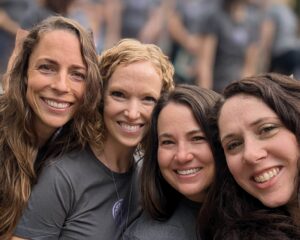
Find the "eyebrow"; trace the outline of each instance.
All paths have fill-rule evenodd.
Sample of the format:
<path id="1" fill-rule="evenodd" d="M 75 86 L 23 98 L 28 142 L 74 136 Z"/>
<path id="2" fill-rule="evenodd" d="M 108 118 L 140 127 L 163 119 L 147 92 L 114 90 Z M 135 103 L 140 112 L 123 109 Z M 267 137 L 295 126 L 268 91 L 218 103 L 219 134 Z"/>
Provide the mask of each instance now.
<path id="1" fill-rule="evenodd" d="M 52 64 L 58 65 L 60 64 L 56 61 L 52 59 L 46 57 L 44 58 L 37 59 L 37 62 L 45 61 Z M 86 70 L 86 66 L 84 65 L 72 64 L 71 67 L 72 68 Z"/>
<path id="2" fill-rule="evenodd" d="M 203 131 L 200 129 L 194 129 L 196 130 L 192 130 L 188 132 L 187 131 L 187 135 L 192 135 L 197 133 L 201 133 L 205 135 Z M 172 134 L 167 133 L 163 133 L 159 135 L 158 134 L 158 139 L 162 137 L 172 137 Z"/>

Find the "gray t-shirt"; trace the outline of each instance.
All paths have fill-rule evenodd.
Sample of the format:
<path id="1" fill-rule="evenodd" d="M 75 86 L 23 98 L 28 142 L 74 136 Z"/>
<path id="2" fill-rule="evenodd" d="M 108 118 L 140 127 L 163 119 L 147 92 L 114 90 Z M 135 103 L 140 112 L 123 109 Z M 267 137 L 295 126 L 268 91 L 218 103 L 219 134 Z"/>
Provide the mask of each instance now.
<path id="1" fill-rule="evenodd" d="M 120 239 L 122 233 L 126 227 L 138 214 L 139 210 L 136 181 L 137 173 L 135 166 L 128 172 L 123 174 L 113 173 L 98 160 L 97 160 L 89 147 L 84 150 L 73 152 L 60 157 L 44 168 L 38 180 L 38 182 L 34 187 L 27 207 L 24 212 L 22 217 L 18 224 L 14 234 L 19 237 L 37 240 L 63 239 L 106 240 Z"/>
<path id="2" fill-rule="evenodd" d="M 172 216 L 166 221 L 161 221 L 153 220 L 150 216 L 143 212 L 141 216 L 129 226 L 124 235 L 123 239 L 126 240 L 194 240 L 198 239 L 196 229 L 196 221 L 198 213 L 200 206 L 200 204 L 191 201 L 186 199 L 182 199 L 179 204 Z"/>
<path id="3" fill-rule="evenodd" d="M 155 9 L 161 4 L 161 0 L 121 0 L 123 9 L 122 13 L 121 30 L 121 37 L 124 38 L 138 38 L 138 36 L 141 30 L 145 25 L 151 16 L 151 12 Z"/>

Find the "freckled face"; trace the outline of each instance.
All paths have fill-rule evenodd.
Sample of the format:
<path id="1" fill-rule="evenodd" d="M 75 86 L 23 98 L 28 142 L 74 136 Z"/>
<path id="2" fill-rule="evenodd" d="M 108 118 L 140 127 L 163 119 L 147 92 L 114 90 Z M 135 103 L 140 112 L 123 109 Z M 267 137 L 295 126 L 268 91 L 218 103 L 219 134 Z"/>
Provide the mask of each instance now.
<path id="1" fill-rule="evenodd" d="M 285 127 L 274 111 L 267 106 L 263 101 L 258 98 L 248 95 L 241 94 L 229 98 L 222 107 L 219 119 L 220 136 L 225 153 L 227 162 L 229 169 L 236 181 L 243 189 L 269 207 L 278 207 L 286 204 L 292 200 L 296 192 L 299 173 L 298 165 L 299 159 L 299 146 L 295 135 Z"/>
<path id="2" fill-rule="evenodd" d="M 158 163 L 162 174 L 166 181 L 176 190 L 191 200 L 198 202 L 202 202 L 206 194 L 207 189 L 213 181 L 215 165 L 211 149 L 203 131 L 196 121 L 192 112 L 189 107 L 180 104 L 170 103 L 165 107 L 163 108 L 158 117 L 158 140 L 159 144 L 158 151 Z"/>
<path id="3" fill-rule="evenodd" d="M 107 131 L 107 136 L 106 141 L 108 141 L 119 147 L 134 148 L 140 143 L 148 129 L 149 122 L 152 111 L 160 95 L 162 87 L 162 77 L 152 63 L 144 61 L 118 66 L 109 80 L 107 88 L 104 95 L 104 121 Z"/>
<path id="4" fill-rule="evenodd" d="M 44 33 L 29 59 L 26 97 L 29 104 L 35 114 L 34 120 L 34 124 L 37 132 L 41 138 L 47 138 L 58 128 L 62 126 L 73 118 L 74 114 L 78 108 L 82 101 L 85 88 L 86 67 L 83 61 L 80 49 L 80 44 L 77 38 L 73 33 L 63 30 L 55 30 L 53 31 Z"/>

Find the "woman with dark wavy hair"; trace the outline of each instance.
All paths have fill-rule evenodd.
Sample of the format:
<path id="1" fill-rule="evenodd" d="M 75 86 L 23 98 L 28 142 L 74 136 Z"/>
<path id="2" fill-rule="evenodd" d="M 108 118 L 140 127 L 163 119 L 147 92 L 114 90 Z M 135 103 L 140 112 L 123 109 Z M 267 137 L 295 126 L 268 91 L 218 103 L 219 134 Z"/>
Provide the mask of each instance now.
<path id="1" fill-rule="evenodd" d="M 141 181 L 142 203 L 144 210 L 143 214 L 128 228 L 125 234 L 125 239 L 144 240 L 157 239 L 155 240 L 178 239 L 193 240 L 197 239 L 196 222 L 197 215 L 213 180 L 215 175 L 214 147 L 214 141 L 210 131 L 208 118 L 211 110 L 221 96 L 217 93 L 211 90 L 189 85 L 178 85 L 175 90 L 167 94 L 162 95 L 155 108 L 152 115 L 150 131 L 147 139 L 145 156 L 141 172 Z"/>
<path id="2" fill-rule="evenodd" d="M 203 239 L 227 239 L 260 240 L 264 239 L 281 240 L 300 239 L 300 211 L 299 182 L 300 152 L 299 148 L 300 136 L 300 82 L 287 76 L 271 73 L 246 78 L 228 85 L 224 92 L 225 100 L 218 105 L 215 121 L 216 136 L 220 141 L 218 156 L 216 164 L 217 179 L 202 209 L 199 220 L 200 231 Z"/>
<path id="3" fill-rule="evenodd" d="M 0 239 L 9 239 L 30 196 L 32 187 L 36 182 L 41 169 L 48 157 L 58 155 L 73 149 L 83 148 L 87 143 L 92 143 L 97 145 L 100 138 L 100 115 L 97 110 L 99 106 L 101 82 L 97 64 L 97 57 L 92 38 L 81 26 L 74 21 L 61 17 L 53 17 L 46 20 L 31 30 L 24 40 L 20 49 L 12 60 L 10 68 L 5 76 L 6 87 L 4 93 L 0 97 Z"/>

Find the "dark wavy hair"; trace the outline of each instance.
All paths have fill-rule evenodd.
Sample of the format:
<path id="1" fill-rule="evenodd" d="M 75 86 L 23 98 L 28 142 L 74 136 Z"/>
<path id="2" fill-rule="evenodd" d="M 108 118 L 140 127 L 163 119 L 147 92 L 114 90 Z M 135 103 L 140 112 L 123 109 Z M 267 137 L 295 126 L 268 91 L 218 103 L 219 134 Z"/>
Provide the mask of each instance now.
<path id="1" fill-rule="evenodd" d="M 168 93 L 163 93 L 152 113 L 150 129 L 147 137 L 145 155 L 143 165 L 141 171 L 141 181 L 142 203 L 145 210 L 149 213 L 152 218 L 159 220 L 164 220 L 169 218 L 174 211 L 178 203 L 179 197 L 179 193 L 167 183 L 165 179 L 163 178 L 159 168 L 157 156 L 158 146 L 158 140 L 157 123 L 160 112 L 170 103 L 174 103 L 186 106 L 191 109 L 198 124 L 202 129 L 211 148 L 214 144 L 214 140 L 211 134 L 208 123 L 208 118 L 210 111 L 221 96 L 217 93 L 213 91 L 195 86 L 182 84 L 175 87 L 175 90 Z"/>
<path id="2" fill-rule="evenodd" d="M 100 132 L 101 122 L 100 114 L 98 110 L 100 101 L 102 84 L 97 64 L 97 56 L 92 36 L 87 32 L 75 21 L 62 17 L 50 17 L 42 22 L 31 30 L 24 40 L 20 51 L 13 60 L 11 68 L 5 75 L 6 88 L 4 94 L 0 96 L 0 239 L 8 239 L 14 228 L 26 204 L 30 194 L 32 185 L 36 182 L 38 171 L 44 164 L 46 158 L 77 148 L 82 148 L 87 144 L 97 144 L 101 136 Z M 82 102 L 72 120 L 67 123 L 62 129 L 54 141 L 49 141 L 47 145 L 42 149 L 44 153 L 42 157 L 38 144 L 38 138 L 32 123 L 33 119 L 34 113 L 26 99 L 26 91 L 27 87 L 26 83 L 29 59 L 34 50 L 39 43 L 42 35 L 55 30 L 61 30 L 70 32 L 76 36 L 79 42 L 82 57 L 87 69 L 87 73 L 85 85 L 85 93 Z"/>
<path id="3" fill-rule="evenodd" d="M 219 240 L 263 240 L 267 239 L 278 240 L 290 240 L 300 239 L 300 211 L 299 207 L 292 207 L 287 205 L 274 208 L 269 208 L 265 206 L 258 200 L 244 190 L 236 183 L 227 166 L 225 156 L 219 140 L 215 146 L 217 154 L 216 163 L 216 180 L 211 189 L 201 210 L 198 224 L 200 234 L 202 240 L 210 239 Z M 277 114 L 283 123 L 290 131 L 294 133 L 299 143 L 300 131 L 300 82 L 287 76 L 273 73 L 269 73 L 246 78 L 232 83 L 227 86 L 224 91 L 224 100 L 219 102 L 216 106 L 214 114 L 211 120 L 211 126 L 214 131 L 214 138 L 219 139 L 217 123 L 222 106 L 227 99 L 239 94 L 245 94 L 254 96 L 260 99 Z M 299 201 L 299 188 L 297 200 Z"/>

